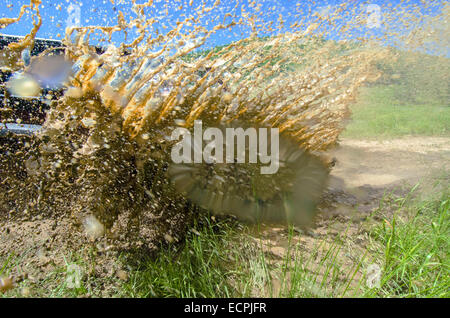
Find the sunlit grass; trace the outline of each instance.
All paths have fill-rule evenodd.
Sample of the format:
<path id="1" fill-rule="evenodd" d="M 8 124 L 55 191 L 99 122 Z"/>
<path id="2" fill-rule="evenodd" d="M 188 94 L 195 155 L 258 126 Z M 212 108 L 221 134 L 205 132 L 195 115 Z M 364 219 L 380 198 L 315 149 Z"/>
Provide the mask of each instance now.
<path id="1" fill-rule="evenodd" d="M 366 296 L 399 297 L 450 297 L 450 196 L 449 192 L 444 192 L 439 199 L 422 201 L 411 207 L 402 207 L 396 211 L 391 221 L 386 220 L 373 229 L 372 234 L 376 244 L 383 248 L 384 263 L 383 274 L 380 288 L 366 292 Z"/>
<path id="2" fill-rule="evenodd" d="M 430 136 L 450 136 L 450 104 L 447 105 L 431 100 L 426 104 L 412 104 L 401 101 L 394 97 L 395 91 L 402 88 L 393 85 L 391 86 L 381 86 L 367 87 L 363 89 L 356 103 L 351 107 L 352 111 L 352 119 L 343 134 L 344 137 L 355 138 L 375 138 L 398 137 L 411 135 Z"/>

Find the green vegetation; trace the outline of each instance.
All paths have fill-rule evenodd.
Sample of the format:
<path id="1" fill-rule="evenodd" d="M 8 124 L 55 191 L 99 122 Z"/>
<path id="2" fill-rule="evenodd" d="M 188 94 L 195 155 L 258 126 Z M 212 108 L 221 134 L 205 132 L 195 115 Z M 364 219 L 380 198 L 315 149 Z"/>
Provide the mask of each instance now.
<path id="1" fill-rule="evenodd" d="M 450 98 L 450 58 L 436 56 L 420 53 L 398 51 L 394 51 L 395 59 L 386 61 L 378 66 L 383 75 L 377 83 L 388 86 L 394 85 L 395 89 L 391 94 L 396 103 L 406 105 L 434 105 L 449 106 Z"/>
<path id="2" fill-rule="evenodd" d="M 343 134 L 344 137 L 357 138 L 376 138 L 397 137 L 409 135 L 438 136 L 450 136 L 450 105 L 443 104 L 436 100 L 431 100 L 425 104 L 405 104 L 398 100 L 396 95 L 402 88 L 396 85 L 389 86 L 379 86 L 365 87 L 362 91 L 357 101 L 352 107 L 352 120 L 347 127 Z"/>
<path id="3" fill-rule="evenodd" d="M 450 136 L 450 59 L 446 57 L 433 56 L 427 54 L 401 51 L 396 49 L 392 49 L 392 59 L 381 62 L 377 66 L 382 74 L 381 78 L 375 83 L 362 89 L 355 104 L 350 107 L 353 114 L 350 122 L 343 133 L 342 137 L 359 138 L 392 138 L 412 135 L 433 136 Z M 305 44 L 292 44 L 289 49 L 298 51 L 297 55 L 305 55 L 328 42 L 320 38 Z M 329 53 L 331 58 L 334 55 L 344 55 L 361 47 L 357 42 L 342 44 L 334 42 L 335 50 Z M 190 60 L 206 56 L 212 50 L 215 54 L 213 58 L 219 58 L 221 49 L 227 51 L 226 46 L 222 46 L 209 50 L 190 54 L 186 58 Z M 291 71 L 300 72 L 306 66 L 284 62 L 280 72 Z M 262 51 L 269 52 L 273 47 L 267 45 Z M 270 63 L 274 64 L 277 60 L 271 60 Z"/>
<path id="4" fill-rule="evenodd" d="M 289 245 L 284 256 L 276 261 L 257 244 L 243 237 L 226 223 L 216 224 L 218 229 L 214 230 L 211 223 L 206 223 L 197 234 L 193 234 L 179 252 L 172 250 L 163 252 L 157 259 L 144 262 L 125 286 L 129 296 L 223 297 L 261 296 L 284 297 L 344 297 L 349 296 L 380 297 L 449 297 L 450 275 L 449 241 L 450 233 L 450 197 L 448 192 L 443 192 L 440 197 L 411 203 L 410 196 L 394 200 L 387 198 L 366 222 L 368 236 L 367 251 L 361 250 L 351 265 L 344 266 L 344 257 L 352 243 L 346 231 L 330 240 L 328 235 L 320 239 L 307 254 L 300 244 L 293 244 L 294 238 L 299 234 L 291 228 L 288 234 Z M 369 264 L 369 259 L 380 263 L 381 267 L 380 285 L 369 289 L 366 283 L 367 278 L 365 272 Z M 384 222 L 373 222 L 374 217 L 382 218 Z"/>

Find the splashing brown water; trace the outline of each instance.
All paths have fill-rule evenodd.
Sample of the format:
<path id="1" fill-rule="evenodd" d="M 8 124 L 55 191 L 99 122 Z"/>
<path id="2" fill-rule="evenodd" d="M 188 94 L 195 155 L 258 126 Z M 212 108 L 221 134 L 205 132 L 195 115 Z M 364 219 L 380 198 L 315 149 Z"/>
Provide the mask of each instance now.
<path id="1" fill-rule="evenodd" d="M 406 5 L 402 2 L 395 8 L 387 5 L 384 19 L 385 31 L 381 34 L 361 32 L 366 18 L 357 12 L 359 6 L 352 1 L 343 3 L 325 13 L 312 15 L 307 4 L 298 3 L 298 11 L 304 13 L 289 31 L 268 37 L 259 36 L 265 31 L 282 30 L 284 23 L 282 15 L 277 23 L 266 21 L 259 5 L 253 3 L 240 15 L 231 11 L 222 23 L 218 22 L 211 28 L 204 25 L 205 18 L 213 21 L 220 7 L 220 0 L 210 7 L 203 3 L 194 10 L 195 14 L 178 23 L 175 28 L 155 35 L 152 30 L 164 22 L 144 15 L 153 2 L 138 4 L 133 0 L 134 18 L 118 12 L 116 25 L 67 28 L 64 40 L 66 60 L 73 66 L 74 72 L 65 82 L 65 95 L 53 102 L 42 131 L 34 138 L 21 137 L 14 145 L 5 144 L 8 156 L 2 160 L 6 177 L 2 182 L 2 213 L 23 209 L 36 214 L 65 214 L 80 220 L 93 214 L 110 230 L 122 218 L 128 232 L 145 239 L 145 226 L 159 233 L 179 232 L 193 214 L 192 201 L 214 212 L 227 212 L 244 219 L 254 219 L 254 214 L 260 215 L 263 221 L 286 222 L 285 214 L 301 215 L 294 224 L 303 225 L 310 223 L 315 206 L 326 183 L 327 167 L 323 152 L 334 146 L 350 115 L 348 107 L 363 84 L 377 80 L 381 74 L 376 66 L 379 61 L 394 58 L 396 54 L 383 43 L 399 43 L 412 49 L 422 45 L 420 33 L 408 31 L 407 26 L 424 17 L 424 5 Z M 190 167 L 186 176 L 175 173 L 179 179 L 194 178 L 193 195 L 186 197 L 177 184 L 173 185 L 166 171 L 171 168 L 169 153 L 173 143 L 168 138 L 175 127 L 192 128 L 195 119 L 210 127 L 216 127 L 238 121 L 246 126 L 279 128 L 289 153 L 301 153 L 296 162 L 284 169 L 272 180 L 258 180 L 251 167 L 241 166 L 236 176 L 225 173 L 218 167 L 213 167 L 211 174 L 205 173 L 210 167 Z M 31 0 L 30 5 L 22 7 L 19 17 L 12 19 L 0 18 L 0 28 L 19 21 L 28 7 L 36 18 L 31 33 L 21 41 L 9 45 L 1 66 L 14 70 L 25 68 L 20 58 L 23 50 L 32 47 L 35 36 L 40 27 L 39 0 Z M 252 29 L 251 35 L 221 48 L 208 51 L 198 51 L 213 34 L 229 32 L 242 27 Z M 113 34 L 132 34 L 136 27 L 138 35 L 128 44 L 114 45 Z M 100 55 L 91 42 L 94 37 L 108 49 Z M 212 185 L 211 179 L 225 178 L 221 183 Z M 217 202 L 218 194 L 229 197 Z M 265 212 L 255 211 L 265 203 Z M 306 198 L 303 189 L 312 189 Z M 255 185 L 262 185 L 261 190 L 255 192 Z M 336 33 L 340 40 L 330 40 Z M 239 197 L 247 202 L 239 205 Z M 265 188 L 270 182 L 271 192 Z"/>

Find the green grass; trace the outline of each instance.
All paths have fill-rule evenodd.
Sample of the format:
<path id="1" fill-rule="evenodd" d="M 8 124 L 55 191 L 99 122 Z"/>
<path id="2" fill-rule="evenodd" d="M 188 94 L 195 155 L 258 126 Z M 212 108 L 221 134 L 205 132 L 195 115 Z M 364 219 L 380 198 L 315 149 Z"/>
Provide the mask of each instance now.
<path id="1" fill-rule="evenodd" d="M 352 120 L 343 133 L 343 137 L 356 138 L 385 138 L 400 137 L 410 135 L 433 136 L 450 136 L 450 106 L 431 100 L 426 104 L 409 104 L 399 100 L 395 97 L 396 91 L 401 88 L 392 84 L 391 86 L 379 86 L 367 87 L 363 89 L 356 103 L 351 107 L 352 113 Z"/>
<path id="2" fill-rule="evenodd" d="M 391 221 L 386 221 L 376 227 L 372 233 L 375 242 L 383 248 L 384 264 L 381 286 L 378 290 L 368 291 L 366 296 L 399 297 L 450 297 L 450 193 L 444 192 L 440 199 L 422 201 L 412 207 L 401 207 L 396 212 Z"/>
<path id="3" fill-rule="evenodd" d="M 214 231 L 210 223 L 188 239 L 185 245 L 179 250 L 174 247 L 165 250 L 155 259 L 147 259 L 133 273 L 130 281 L 124 285 L 127 296 L 134 297 L 306 297 L 339 296 L 338 291 L 343 292 L 347 286 L 347 281 L 339 279 L 342 273 L 338 258 L 341 248 L 338 242 L 333 243 L 324 252 L 324 241 L 320 241 L 314 248 L 311 254 L 302 253 L 300 245 L 290 245 L 286 254 L 283 258 L 274 263 L 271 256 L 265 253 L 258 244 L 248 238 L 246 234 L 222 222 Z M 356 263 L 354 268 L 344 274 L 350 277 L 354 270 L 359 267 Z M 296 235 L 292 227 L 289 232 L 289 239 Z"/>

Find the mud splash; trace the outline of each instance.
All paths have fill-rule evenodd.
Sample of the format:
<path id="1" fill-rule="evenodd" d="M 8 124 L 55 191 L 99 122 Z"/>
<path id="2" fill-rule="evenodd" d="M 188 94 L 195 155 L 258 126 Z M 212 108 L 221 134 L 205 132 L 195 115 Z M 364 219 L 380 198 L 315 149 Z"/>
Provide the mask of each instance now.
<path id="1" fill-rule="evenodd" d="M 93 216 L 104 225 L 108 236 L 128 240 L 131 236 L 147 244 L 161 240 L 164 234 L 177 238 L 198 210 L 191 202 L 197 203 L 216 213 L 225 211 L 243 219 L 261 208 L 264 221 L 286 222 L 285 214 L 299 214 L 297 225 L 303 226 L 311 222 L 317 201 L 326 184 L 327 160 L 323 153 L 334 146 L 350 115 L 348 108 L 362 85 L 375 81 L 382 75 L 376 63 L 396 56 L 388 46 L 397 43 L 414 50 L 422 44 L 420 35 L 410 25 L 431 14 L 442 2 L 426 5 L 404 4 L 384 7 L 383 32 L 374 32 L 365 27 L 367 12 L 361 12 L 361 5 L 349 1 L 313 14 L 311 3 L 298 2 L 297 19 L 285 32 L 285 21 L 281 15 L 278 21 L 265 17 L 262 5 L 252 2 L 247 5 L 237 2 L 234 10 L 223 15 L 220 1 L 185 4 L 192 7 L 192 13 L 172 29 L 163 27 L 166 17 L 152 18 L 146 13 L 153 7 L 153 0 L 141 5 L 134 0 L 130 4 L 133 14 L 126 15 L 119 10 L 116 25 L 66 28 L 64 40 L 66 68 L 70 64 L 72 74 L 60 82 L 65 88 L 64 96 L 52 102 L 43 128 L 35 137 L 24 137 L 22 142 L 5 143 L 2 152 L 2 182 L 1 213 L 11 215 L 25 211 L 31 215 L 63 215 L 71 217 L 80 225 Z M 278 127 L 289 148 L 285 153 L 301 153 L 292 166 L 280 170 L 278 177 L 271 180 L 273 192 L 262 190 L 256 195 L 253 185 L 262 184 L 249 167 L 241 166 L 237 173 L 218 185 L 213 179 L 222 174 L 219 167 L 212 167 L 212 173 L 199 174 L 195 186 L 196 197 L 186 196 L 174 186 L 167 171 L 170 167 L 171 130 L 180 126 L 191 129 L 195 120 L 202 120 L 205 126 L 216 127 L 238 121 L 246 126 Z M 39 10 L 41 0 L 31 0 L 29 5 L 23 6 L 18 18 L 0 18 L 0 29 L 20 21 L 28 8 L 35 17 L 32 32 L 19 42 L 10 44 L 3 54 L 2 68 L 35 76 L 33 70 L 50 52 L 31 58 L 31 64 L 27 65 L 25 52 L 32 49 L 35 36 L 42 23 Z M 227 45 L 211 50 L 201 50 L 212 36 L 245 30 L 249 34 Z M 217 198 L 241 193 L 246 204 L 225 205 L 235 197 L 226 198 L 217 204 Z M 128 40 L 120 44 L 113 40 L 118 34 Z M 301 189 L 313 189 L 306 199 Z M 311 176 L 296 178 L 305 172 Z M 192 172 L 183 177 L 192 179 Z"/>

